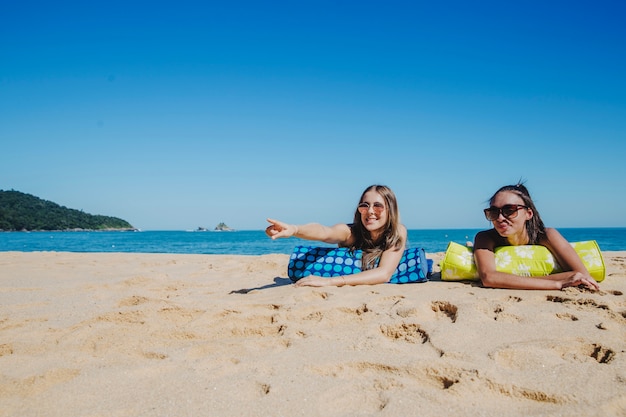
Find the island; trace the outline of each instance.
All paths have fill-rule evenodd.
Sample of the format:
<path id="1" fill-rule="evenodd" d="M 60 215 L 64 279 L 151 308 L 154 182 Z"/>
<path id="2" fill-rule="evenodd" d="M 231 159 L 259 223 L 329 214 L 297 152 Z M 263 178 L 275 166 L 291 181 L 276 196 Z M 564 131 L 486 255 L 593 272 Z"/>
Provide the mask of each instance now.
<path id="1" fill-rule="evenodd" d="M 220 222 L 215 228 L 214 230 L 217 231 L 235 231 L 224 223 L 222 222 Z"/>
<path id="2" fill-rule="evenodd" d="M 13 190 L 0 190 L 0 231 L 81 231 L 85 230 L 112 231 L 137 231 L 128 221 L 115 217 L 89 214 L 82 211 L 65 207 L 50 201 L 44 200 L 32 195 Z"/>

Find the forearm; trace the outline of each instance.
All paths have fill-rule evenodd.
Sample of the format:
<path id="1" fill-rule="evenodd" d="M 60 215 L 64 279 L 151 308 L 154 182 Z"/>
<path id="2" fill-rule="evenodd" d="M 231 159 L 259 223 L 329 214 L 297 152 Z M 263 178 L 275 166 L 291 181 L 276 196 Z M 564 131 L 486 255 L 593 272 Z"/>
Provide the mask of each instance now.
<path id="1" fill-rule="evenodd" d="M 378 271 L 376 274 L 375 270 L 371 270 L 349 275 L 344 275 L 330 278 L 311 275 L 305 278 L 298 280 L 294 285 L 298 287 L 310 286 L 314 287 L 335 286 L 340 287 L 348 285 L 352 286 L 361 285 L 374 285 L 384 283 L 389 281 L 389 278 L 387 278 Z"/>
<path id="2" fill-rule="evenodd" d="M 363 271 L 359 273 L 348 275 L 343 276 L 345 283 L 344 285 L 375 285 L 389 282 L 393 273 L 389 273 L 380 269 L 379 267 L 375 269 Z"/>
<path id="3" fill-rule="evenodd" d="M 562 286 L 561 281 L 551 279 L 551 276 L 543 277 L 527 277 L 495 271 L 492 272 L 480 274 L 480 276 L 483 286 L 492 288 L 515 289 L 544 290 L 560 290 Z"/>
<path id="4" fill-rule="evenodd" d="M 319 241 L 331 244 L 338 244 L 343 240 L 335 233 L 334 233 L 332 228 L 316 223 L 307 223 L 309 224 L 296 225 L 292 225 L 295 229 L 292 236 L 302 239 L 308 240 Z"/>
<path id="5" fill-rule="evenodd" d="M 562 282 L 567 281 L 567 280 L 573 278 L 571 277 L 580 271 L 564 271 L 566 272 L 562 272 L 553 274 L 546 276 L 538 277 L 546 280 Z M 589 276 L 589 274 L 586 270 L 581 274 L 588 276 Z"/>

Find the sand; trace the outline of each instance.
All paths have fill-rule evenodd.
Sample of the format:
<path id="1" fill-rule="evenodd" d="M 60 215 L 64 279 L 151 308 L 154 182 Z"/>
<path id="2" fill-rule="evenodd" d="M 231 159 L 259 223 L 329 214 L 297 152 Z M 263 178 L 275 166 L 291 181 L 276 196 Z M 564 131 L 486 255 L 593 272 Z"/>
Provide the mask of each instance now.
<path id="1" fill-rule="evenodd" d="M 0 416 L 477 416 L 626 416 L 626 252 L 604 252 L 608 275 L 597 294 L 576 287 L 560 291 L 530 291 L 487 289 L 473 282 L 440 282 L 437 272 L 430 282 L 418 284 L 315 288 L 295 288 L 286 276 L 288 255 L 236 256 L 145 254 L 101 254 L 0 252 Z M 443 253 L 427 254 L 437 264 Z"/>

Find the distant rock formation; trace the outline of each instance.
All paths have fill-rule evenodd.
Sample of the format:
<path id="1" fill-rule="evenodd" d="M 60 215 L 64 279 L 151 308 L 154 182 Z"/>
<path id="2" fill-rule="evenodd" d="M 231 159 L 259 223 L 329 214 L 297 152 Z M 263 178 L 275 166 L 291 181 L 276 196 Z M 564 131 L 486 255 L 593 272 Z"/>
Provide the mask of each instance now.
<path id="1" fill-rule="evenodd" d="M 235 231 L 224 223 L 222 222 L 220 222 L 215 228 L 214 230 L 217 231 Z"/>

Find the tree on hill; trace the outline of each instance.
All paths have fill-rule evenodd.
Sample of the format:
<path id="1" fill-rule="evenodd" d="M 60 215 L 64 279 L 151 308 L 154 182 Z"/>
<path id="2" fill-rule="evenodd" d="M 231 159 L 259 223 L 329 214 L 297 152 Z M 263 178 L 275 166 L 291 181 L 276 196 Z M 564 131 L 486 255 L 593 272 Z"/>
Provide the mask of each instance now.
<path id="1" fill-rule="evenodd" d="M 88 214 L 82 211 L 67 208 L 46 200 L 41 199 L 32 195 L 13 190 L 7 191 L 0 190 L 0 230 L 11 231 L 68 230 L 76 229 L 95 230 L 130 230 L 134 229 L 132 225 L 126 221 L 115 217 Z"/>

